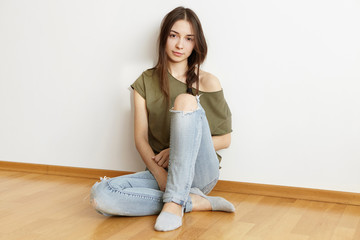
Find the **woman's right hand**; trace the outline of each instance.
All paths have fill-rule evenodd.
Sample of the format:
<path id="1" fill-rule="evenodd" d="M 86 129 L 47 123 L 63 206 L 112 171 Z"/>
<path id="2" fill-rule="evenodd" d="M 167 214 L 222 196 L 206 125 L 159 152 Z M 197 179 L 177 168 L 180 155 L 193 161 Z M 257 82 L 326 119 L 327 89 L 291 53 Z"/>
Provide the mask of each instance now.
<path id="1" fill-rule="evenodd" d="M 169 163 L 169 160 L 170 148 L 168 148 L 162 151 L 158 154 L 152 157 L 152 159 L 156 162 L 158 166 L 165 168 L 167 168 Z"/>

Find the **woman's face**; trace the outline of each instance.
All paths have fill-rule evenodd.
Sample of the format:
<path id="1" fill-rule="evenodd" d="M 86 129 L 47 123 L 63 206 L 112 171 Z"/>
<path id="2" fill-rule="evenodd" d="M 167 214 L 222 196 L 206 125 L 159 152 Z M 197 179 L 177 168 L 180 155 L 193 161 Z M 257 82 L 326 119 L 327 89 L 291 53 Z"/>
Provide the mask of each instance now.
<path id="1" fill-rule="evenodd" d="M 195 44 L 195 39 L 194 32 L 192 26 L 188 21 L 182 20 L 178 20 L 172 27 L 166 43 L 166 52 L 168 57 L 171 62 L 178 63 L 185 61 L 187 61 L 187 59 L 191 54 L 194 48 Z"/>

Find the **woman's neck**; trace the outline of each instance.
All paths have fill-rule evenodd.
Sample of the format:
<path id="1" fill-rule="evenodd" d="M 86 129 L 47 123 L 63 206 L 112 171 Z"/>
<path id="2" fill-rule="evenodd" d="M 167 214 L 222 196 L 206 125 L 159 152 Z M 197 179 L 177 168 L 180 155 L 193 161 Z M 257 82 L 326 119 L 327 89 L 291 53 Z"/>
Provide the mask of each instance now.
<path id="1" fill-rule="evenodd" d="M 181 82 L 186 82 L 186 72 L 188 69 L 187 61 L 183 61 L 183 62 L 176 63 L 172 62 L 169 62 L 168 65 L 169 70 L 170 74 L 178 80 L 183 81 Z"/>

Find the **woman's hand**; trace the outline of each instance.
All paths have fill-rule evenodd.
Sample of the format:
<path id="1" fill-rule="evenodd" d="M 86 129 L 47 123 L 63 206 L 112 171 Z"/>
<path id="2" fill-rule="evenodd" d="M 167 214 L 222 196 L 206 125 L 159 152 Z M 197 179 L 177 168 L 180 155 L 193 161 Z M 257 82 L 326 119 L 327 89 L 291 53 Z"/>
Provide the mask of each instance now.
<path id="1" fill-rule="evenodd" d="M 169 160 L 170 148 L 168 148 L 162 151 L 158 154 L 152 157 L 152 159 L 156 162 L 158 166 L 165 168 L 167 168 L 169 163 Z"/>

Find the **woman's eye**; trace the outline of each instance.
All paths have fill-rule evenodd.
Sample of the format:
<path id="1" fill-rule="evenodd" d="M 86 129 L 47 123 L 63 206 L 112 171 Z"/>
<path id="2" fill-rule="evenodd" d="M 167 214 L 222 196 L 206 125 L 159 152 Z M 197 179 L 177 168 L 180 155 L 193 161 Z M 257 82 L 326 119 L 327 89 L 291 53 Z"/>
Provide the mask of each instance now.
<path id="1" fill-rule="evenodd" d="M 177 36 L 174 34 L 170 34 L 171 39 L 172 38 L 175 38 Z"/>
<path id="2" fill-rule="evenodd" d="M 193 41 L 193 38 L 187 38 L 188 41 Z"/>

